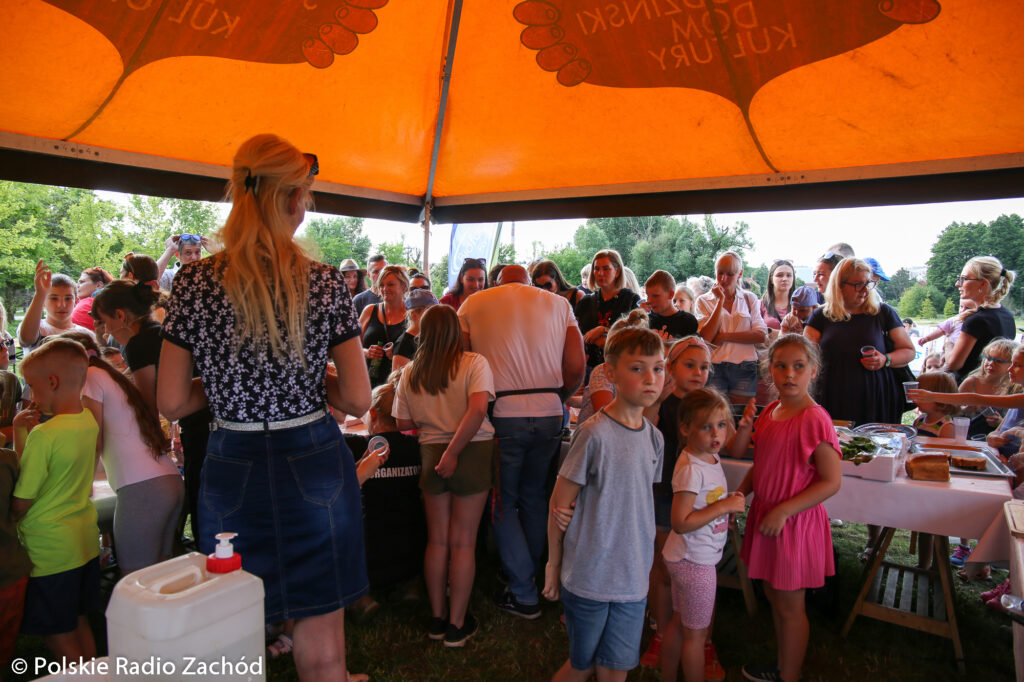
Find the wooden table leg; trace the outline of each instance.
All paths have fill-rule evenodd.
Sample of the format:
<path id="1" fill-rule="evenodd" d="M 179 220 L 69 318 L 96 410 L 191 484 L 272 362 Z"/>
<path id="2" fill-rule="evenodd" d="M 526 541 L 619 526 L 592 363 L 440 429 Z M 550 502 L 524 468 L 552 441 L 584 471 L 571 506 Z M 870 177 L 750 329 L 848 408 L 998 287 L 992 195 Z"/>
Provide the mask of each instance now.
<path id="1" fill-rule="evenodd" d="M 887 551 L 894 534 L 895 528 L 883 528 L 869 558 L 868 567 L 865 573 L 862 586 L 849 616 L 841 632 L 841 636 L 845 638 L 848 634 L 856 617 L 862 612 L 863 604 Z"/>
<path id="2" fill-rule="evenodd" d="M 949 623 L 951 638 L 953 642 L 957 665 L 961 674 L 965 674 L 965 661 L 955 613 L 955 593 L 951 569 L 948 536 L 935 534 L 933 548 L 934 555 L 933 560 L 937 569 L 944 595 L 946 607 L 946 617 Z"/>

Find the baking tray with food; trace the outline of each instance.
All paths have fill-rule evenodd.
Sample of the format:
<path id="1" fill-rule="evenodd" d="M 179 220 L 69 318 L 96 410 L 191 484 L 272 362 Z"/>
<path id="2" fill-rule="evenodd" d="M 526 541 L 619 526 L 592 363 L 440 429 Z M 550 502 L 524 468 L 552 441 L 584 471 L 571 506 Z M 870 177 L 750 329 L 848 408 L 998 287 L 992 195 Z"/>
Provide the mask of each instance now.
<path id="1" fill-rule="evenodd" d="M 853 429 L 855 434 L 870 435 L 900 434 L 909 439 L 913 439 L 917 436 L 917 432 L 915 428 L 911 426 L 902 424 L 869 423 L 860 425 Z"/>
<path id="2" fill-rule="evenodd" d="M 945 453 L 950 458 L 949 467 L 951 475 L 996 478 L 1014 478 L 1013 472 L 1000 458 L 996 452 L 984 444 L 965 444 L 951 443 L 944 439 L 922 438 L 911 448 L 911 455 L 918 451 L 926 450 L 933 453 L 937 451 Z"/>

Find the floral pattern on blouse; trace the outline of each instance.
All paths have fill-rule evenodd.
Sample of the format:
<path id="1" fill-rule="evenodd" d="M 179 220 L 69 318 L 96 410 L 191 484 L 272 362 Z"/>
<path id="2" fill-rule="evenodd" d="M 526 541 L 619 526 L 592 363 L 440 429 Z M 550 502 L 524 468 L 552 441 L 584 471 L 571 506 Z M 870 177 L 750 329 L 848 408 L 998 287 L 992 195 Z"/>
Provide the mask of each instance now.
<path id="1" fill-rule="evenodd" d="M 165 339 L 192 352 L 212 411 L 217 418 L 241 422 L 278 421 L 305 415 L 326 405 L 325 375 L 329 349 L 360 334 L 357 315 L 342 274 L 333 266 L 314 262 L 309 264 L 309 307 L 307 315 L 305 345 L 306 368 L 293 350 L 282 360 L 271 354 L 269 343 L 257 344 L 248 339 L 235 354 L 235 315 L 233 307 L 222 285 L 225 263 L 222 257 L 210 257 L 184 267 L 175 276 L 163 329 Z M 283 324 L 279 319 L 278 327 L 282 336 L 286 333 Z"/>

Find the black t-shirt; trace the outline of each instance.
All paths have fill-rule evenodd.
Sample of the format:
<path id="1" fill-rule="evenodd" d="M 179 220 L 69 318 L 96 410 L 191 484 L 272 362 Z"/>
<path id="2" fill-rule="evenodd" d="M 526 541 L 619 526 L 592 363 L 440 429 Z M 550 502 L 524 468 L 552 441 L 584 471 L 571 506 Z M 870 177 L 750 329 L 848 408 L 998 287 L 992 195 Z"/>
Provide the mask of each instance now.
<path id="1" fill-rule="evenodd" d="M 357 315 L 361 314 L 362 310 L 367 306 L 376 304 L 381 302 L 381 297 L 374 293 L 371 288 L 364 291 L 356 295 L 353 299 L 353 303 Z"/>
<path id="2" fill-rule="evenodd" d="M 377 434 L 387 439 L 390 449 L 388 460 L 381 466 L 373 477 L 364 483 L 361 490 L 362 498 L 366 560 L 371 588 L 378 589 L 418 575 L 421 570 L 426 544 L 426 519 L 419 484 L 421 457 L 417 439 L 396 431 Z M 364 436 L 346 435 L 345 440 L 357 462 L 365 453 L 370 439 Z"/>
<path id="3" fill-rule="evenodd" d="M 636 293 L 627 288 L 623 288 L 612 299 L 604 300 L 600 289 L 586 296 L 576 305 L 575 314 L 582 334 L 598 326 L 609 327 L 617 320 L 639 306 L 640 298 Z M 587 362 L 592 368 L 604 362 L 603 348 L 592 344 L 586 344 Z"/>
<path id="4" fill-rule="evenodd" d="M 656 313 L 648 313 L 650 329 L 657 331 L 667 331 L 670 336 L 674 338 L 681 338 L 687 336 L 697 334 L 698 324 L 695 316 L 684 311 L 678 311 L 673 315 L 668 317 L 664 317 Z"/>
<path id="5" fill-rule="evenodd" d="M 1012 340 L 1015 338 L 1015 328 L 1013 316 L 1005 307 L 997 308 L 981 308 L 975 313 L 966 318 L 960 331 L 976 339 L 976 343 L 971 349 L 961 368 L 956 371 L 958 383 L 963 381 L 969 373 L 980 365 L 980 356 L 985 346 L 994 339 L 1000 337 Z"/>
<path id="6" fill-rule="evenodd" d="M 145 367 L 158 365 L 162 341 L 160 323 L 151 320 L 142 325 L 138 333 L 129 340 L 123 349 L 123 356 L 130 370 L 134 372 Z"/>
<path id="7" fill-rule="evenodd" d="M 413 357 L 418 347 L 418 336 L 414 336 L 407 331 L 400 336 L 393 349 L 393 355 L 399 355 L 412 360 Z"/>
<path id="8" fill-rule="evenodd" d="M 682 399 L 671 393 L 662 403 L 659 409 L 658 429 L 662 433 L 664 440 L 664 454 L 661 480 L 653 485 L 656 494 L 667 496 L 673 496 L 672 479 L 680 448 L 679 442 L 678 411 Z"/>

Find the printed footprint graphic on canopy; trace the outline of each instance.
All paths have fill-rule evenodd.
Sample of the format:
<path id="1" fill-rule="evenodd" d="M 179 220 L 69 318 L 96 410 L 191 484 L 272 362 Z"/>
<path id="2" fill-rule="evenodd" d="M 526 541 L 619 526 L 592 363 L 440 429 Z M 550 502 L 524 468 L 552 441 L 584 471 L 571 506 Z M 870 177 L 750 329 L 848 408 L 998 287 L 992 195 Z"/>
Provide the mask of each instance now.
<path id="1" fill-rule="evenodd" d="M 558 83 L 570 87 L 582 84 L 622 88 L 684 87 L 710 91 L 735 103 L 742 111 L 753 138 L 770 167 L 771 163 L 761 148 L 749 119 L 749 106 L 756 92 L 770 80 L 796 68 L 850 51 L 886 36 L 906 24 L 922 24 L 933 20 L 941 12 L 938 0 L 601 0 L 524 0 L 513 9 L 515 19 L 526 26 L 519 37 L 524 46 L 537 51 L 536 61 L 543 70 L 555 72 Z"/>
<path id="2" fill-rule="evenodd" d="M 117 50 L 123 62 L 123 73 L 107 97 L 87 121 L 66 137 L 74 137 L 87 127 L 103 110 L 129 75 L 149 63 L 175 56 L 208 56 L 275 64 L 295 64 L 305 62 L 317 68 L 329 68 L 337 56 L 347 55 L 357 48 L 360 36 L 371 32 L 379 25 L 376 11 L 385 6 L 389 0 L 297 0 L 287 3 L 274 3 L 257 0 L 44 0 L 50 4 L 83 20 L 105 36 Z"/>

